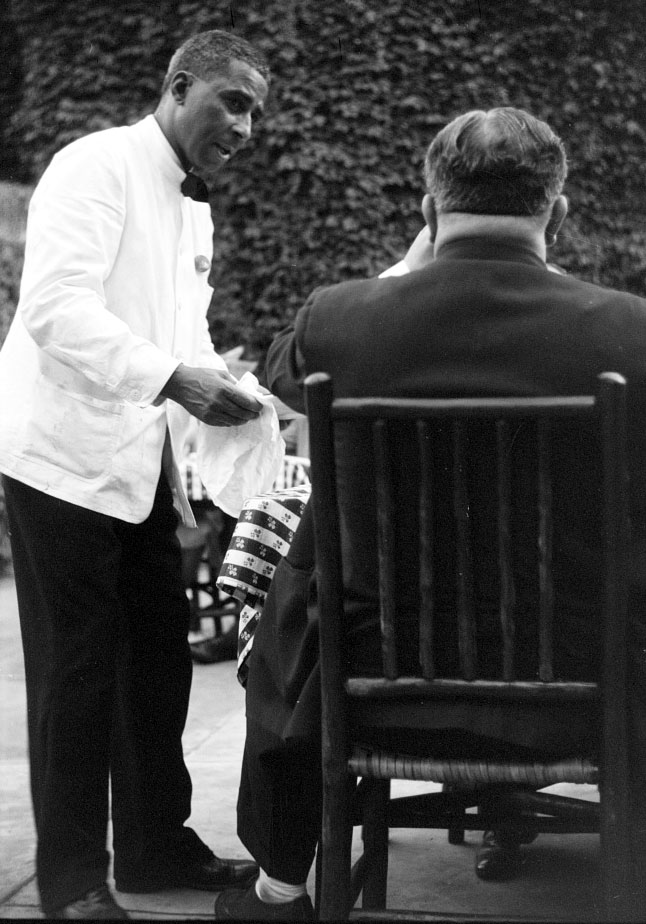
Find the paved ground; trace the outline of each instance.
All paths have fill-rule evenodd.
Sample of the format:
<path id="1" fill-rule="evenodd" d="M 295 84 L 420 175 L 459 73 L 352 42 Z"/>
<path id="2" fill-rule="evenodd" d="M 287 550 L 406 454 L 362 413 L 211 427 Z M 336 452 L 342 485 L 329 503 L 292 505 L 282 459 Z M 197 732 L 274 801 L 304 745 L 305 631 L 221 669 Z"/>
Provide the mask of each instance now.
<path id="1" fill-rule="evenodd" d="M 448 845 L 445 832 L 396 830 L 391 833 L 389 904 L 392 908 L 415 907 L 435 912 L 441 920 L 468 921 L 474 913 L 486 914 L 495 922 L 511 920 L 581 922 L 601 920 L 598 911 L 599 853 L 597 836 L 543 836 L 525 849 L 526 859 L 522 877 L 512 883 L 482 883 L 473 875 L 473 857 L 478 834 L 470 834 L 463 846 Z M 25 726 L 24 679 L 13 581 L 0 578 L 0 919 L 40 918 L 34 871 L 34 832 L 30 806 Z M 235 806 L 244 733 L 244 695 L 235 678 L 233 662 L 212 665 L 195 665 L 191 708 L 185 738 L 185 753 L 195 786 L 191 824 L 220 855 L 246 856 L 235 834 Z M 151 920 L 207 920 L 212 917 L 213 897 L 207 893 L 177 890 L 143 896 L 116 894 L 119 901 L 135 918 Z M 584 797 L 596 798 L 592 787 L 566 787 Z M 400 784 L 410 793 L 421 787 Z"/>

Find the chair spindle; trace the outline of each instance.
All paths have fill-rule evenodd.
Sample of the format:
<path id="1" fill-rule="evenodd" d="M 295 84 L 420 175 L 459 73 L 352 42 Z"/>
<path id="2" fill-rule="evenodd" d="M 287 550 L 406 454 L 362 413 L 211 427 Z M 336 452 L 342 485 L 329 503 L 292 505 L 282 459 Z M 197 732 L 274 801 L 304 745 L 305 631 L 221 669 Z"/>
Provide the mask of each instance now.
<path id="1" fill-rule="evenodd" d="M 508 681 L 514 680 L 515 624 L 515 587 L 512 564 L 511 511 L 511 441 L 509 423 L 499 419 L 496 423 L 497 457 L 498 525 L 498 549 L 500 584 L 500 617 L 503 646 L 503 680 Z"/>
<path id="2" fill-rule="evenodd" d="M 552 562 L 553 540 L 553 506 L 550 458 L 550 426 L 548 421 L 543 419 L 538 422 L 538 507 L 539 521 L 538 542 L 539 564 L 539 680 L 549 682 L 554 681 L 553 658 L 553 615 L 554 603 Z"/>
<path id="3" fill-rule="evenodd" d="M 465 680 L 475 679 L 477 667 L 477 656 L 475 622 L 470 510 L 466 478 L 465 444 L 466 438 L 463 422 L 453 423 L 454 513 L 456 524 L 457 568 L 457 598 L 460 668 Z"/>
<path id="4" fill-rule="evenodd" d="M 430 680 L 435 678 L 435 666 L 433 650 L 434 584 L 433 548 L 433 507 L 432 503 L 433 485 L 431 438 L 429 425 L 425 421 L 417 420 L 417 434 L 419 451 L 420 471 L 419 500 L 419 584 L 420 598 L 419 631 L 420 663 L 424 679 Z"/>
<path id="5" fill-rule="evenodd" d="M 381 418 L 373 423 L 373 443 L 375 459 L 375 478 L 377 502 L 377 547 L 379 574 L 380 617 L 381 627 L 383 668 L 385 677 L 391 680 L 398 676 L 395 627 L 396 578 L 395 569 L 395 506 L 390 469 L 387 422 Z"/>

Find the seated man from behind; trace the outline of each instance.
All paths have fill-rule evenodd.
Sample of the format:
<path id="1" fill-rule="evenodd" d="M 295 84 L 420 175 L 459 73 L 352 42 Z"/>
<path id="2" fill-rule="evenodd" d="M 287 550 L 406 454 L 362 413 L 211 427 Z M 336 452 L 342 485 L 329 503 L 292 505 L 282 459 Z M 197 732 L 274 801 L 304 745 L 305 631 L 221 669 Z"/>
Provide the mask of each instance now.
<path id="1" fill-rule="evenodd" d="M 629 380 L 632 473 L 642 474 L 646 464 L 646 300 L 549 271 L 545 256 L 568 212 L 563 192 L 567 163 L 562 143 L 548 125 L 518 109 L 502 108 L 466 113 L 446 126 L 431 143 L 425 162 L 426 194 L 421 205 L 430 233 L 420 235 L 407 256 L 404 275 L 339 284 L 315 291 L 297 316 L 294 327 L 279 335 L 269 351 L 266 369 L 268 387 L 295 410 L 304 411 L 303 380 L 310 373 L 323 370 L 331 375 L 336 396 L 413 396 L 582 394 L 594 392 L 599 373 L 616 370 Z M 262 868 L 257 884 L 245 890 L 228 890 L 216 901 L 216 919 L 297 920 L 313 915 L 305 884 L 315 852 L 320 826 L 320 714 L 316 593 L 310 512 L 302 520 L 287 558 L 278 567 L 254 641 L 247 688 L 247 734 L 238 805 L 238 835 Z M 583 676 L 593 671 L 599 649 L 590 594 L 601 545 L 564 520 L 577 554 L 568 582 L 568 604 L 558 610 L 568 665 Z M 374 649 L 376 567 L 373 530 L 353 537 L 346 592 L 357 643 L 349 655 L 355 667 Z M 489 747 L 489 754 L 556 756 L 562 741 L 544 739 L 542 727 L 519 728 L 510 736 L 492 718 L 485 728 L 457 727 L 450 747 L 457 753 L 469 741 Z M 520 833 L 486 832 L 478 874 L 491 877 L 492 866 L 507 875 L 519 858 Z M 356 503 L 362 489 L 360 456 L 350 438 L 349 451 L 339 450 L 338 471 L 346 486 L 341 502 Z M 633 478 L 632 523 L 636 542 L 645 535 L 646 495 L 642 478 Z M 562 498 L 590 489 L 580 471 L 563 466 Z M 644 632 L 637 624 L 633 679 L 644 677 Z M 644 723 L 638 703 L 630 718 L 637 752 L 644 754 Z M 635 600 L 643 600 L 645 579 L 636 568 Z M 644 820 L 638 819 L 637 838 L 644 841 Z"/>

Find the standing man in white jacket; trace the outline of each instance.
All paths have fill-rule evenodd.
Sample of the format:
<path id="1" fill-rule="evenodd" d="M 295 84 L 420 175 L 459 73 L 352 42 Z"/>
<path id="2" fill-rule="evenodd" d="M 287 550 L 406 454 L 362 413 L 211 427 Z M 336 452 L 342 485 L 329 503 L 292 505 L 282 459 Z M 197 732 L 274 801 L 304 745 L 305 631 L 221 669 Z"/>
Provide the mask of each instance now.
<path id="1" fill-rule="evenodd" d="M 134 125 L 98 132 L 76 141 L 56 155 L 37 187 L 30 206 L 21 294 L 16 316 L 0 355 L 0 462 L 8 509 L 26 669 L 32 794 L 37 832 L 37 874 L 43 912 L 50 918 L 127 918 L 106 886 L 109 856 L 106 849 L 110 785 L 116 889 L 140 893 L 178 886 L 212 890 L 247 882 L 258 869 L 248 860 L 220 860 L 185 823 L 191 813 L 191 784 L 180 745 L 190 693 L 191 659 L 187 641 L 188 606 L 181 579 L 176 517 L 195 523 L 177 470 L 191 415 L 208 425 L 229 427 L 257 417 L 262 404 L 239 388 L 212 347 L 206 322 L 213 230 L 205 183 L 250 139 L 253 119 L 261 113 L 269 89 L 266 60 L 248 42 L 215 30 L 194 36 L 179 48 L 170 62 L 157 111 Z"/>

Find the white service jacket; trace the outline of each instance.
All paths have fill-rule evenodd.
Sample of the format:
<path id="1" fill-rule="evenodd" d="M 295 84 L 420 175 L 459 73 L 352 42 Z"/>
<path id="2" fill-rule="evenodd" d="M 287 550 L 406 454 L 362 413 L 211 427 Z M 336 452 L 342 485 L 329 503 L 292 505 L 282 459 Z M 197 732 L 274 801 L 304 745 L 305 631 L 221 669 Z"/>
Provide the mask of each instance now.
<path id="1" fill-rule="evenodd" d="M 191 417 L 177 404 L 157 397 L 179 362 L 225 369 L 225 362 L 214 352 L 205 317 L 211 294 L 208 278 L 212 255 L 212 224 L 209 205 L 185 198 L 179 189 L 185 172 L 152 115 L 132 126 L 108 129 L 77 140 L 56 155 L 37 186 L 29 208 L 24 268 L 18 310 L 0 354 L 0 471 L 53 496 L 134 523 L 144 521 L 152 508 L 167 430 L 173 457 L 168 467 L 176 505 L 186 523 L 194 522 L 175 461 L 183 455 Z"/>

